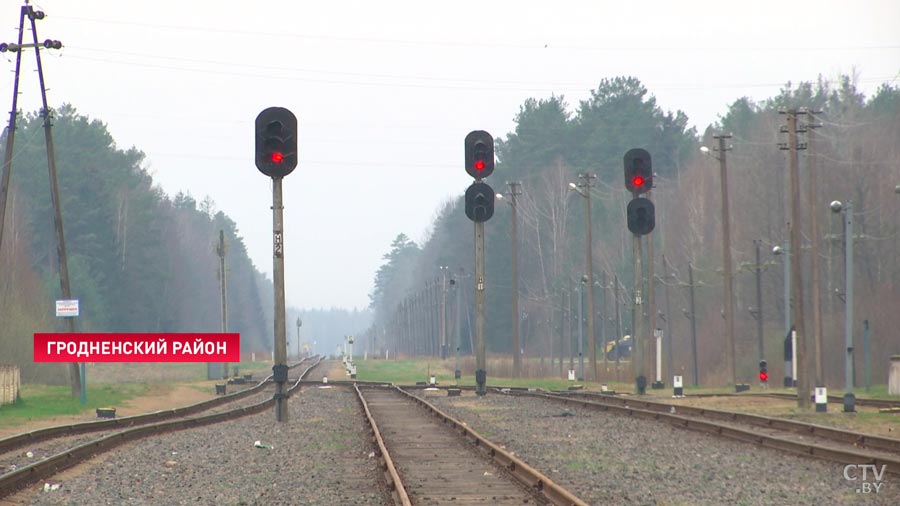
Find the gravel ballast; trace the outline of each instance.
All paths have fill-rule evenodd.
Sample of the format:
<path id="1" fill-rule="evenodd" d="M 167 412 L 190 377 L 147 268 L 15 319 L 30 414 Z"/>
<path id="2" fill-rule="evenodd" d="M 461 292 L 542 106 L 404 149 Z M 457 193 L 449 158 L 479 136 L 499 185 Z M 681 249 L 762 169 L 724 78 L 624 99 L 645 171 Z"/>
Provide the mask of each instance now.
<path id="1" fill-rule="evenodd" d="M 844 478 L 844 466 L 672 427 L 667 424 L 569 406 L 545 400 L 492 394 L 479 398 L 466 391 L 463 397 L 428 396 L 427 400 L 452 416 L 464 422 L 495 443 L 502 445 L 573 493 L 592 504 L 679 506 L 696 505 L 900 505 L 900 479 L 885 473 L 878 493 L 858 493 L 862 480 L 849 481 Z M 850 476 L 859 476 L 862 472 L 854 470 Z M 870 472 L 868 482 L 876 483 Z"/>
<path id="2" fill-rule="evenodd" d="M 289 422 L 282 424 L 275 422 L 272 410 L 227 422 L 140 440 L 115 449 L 86 470 L 69 479 L 50 479 L 45 481 L 61 485 L 57 491 L 43 492 L 32 486 L 30 504 L 43 505 L 81 504 L 90 505 L 305 505 L 377 505 L 390 504 L 377 468 L 377 459 L 369 457 L 372 448 L 352 389 L 305 387 L 289 399 Z M 274 449 L 255 448 L 256 440 Z"/>

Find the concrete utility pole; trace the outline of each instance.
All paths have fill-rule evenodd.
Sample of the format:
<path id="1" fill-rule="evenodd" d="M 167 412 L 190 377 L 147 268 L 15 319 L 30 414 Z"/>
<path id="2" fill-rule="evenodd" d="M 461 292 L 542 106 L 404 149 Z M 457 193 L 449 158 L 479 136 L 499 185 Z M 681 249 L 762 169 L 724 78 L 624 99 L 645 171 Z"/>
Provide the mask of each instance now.
<path id="1" fill-rule="evenodd" d="M 521 182 L 506 182 L 509 187 L 510 204 L 512 213 L 511 216 L 511 255 L 512 277 L 512 322 L 513 371 L 514 377 L 521 377 L 522 371 L 522 366 L 521 345 L 519 327 L 519 285 L 518 262 L 519 258 L 517 232 L 517 198 L 521 194 Z"/>
<path id="2" fill-rule="evenodd" d="M 274 312 L 274 361 L 273 372 L 276 386 L 275 401 L 276 422 L 288 422 L 288 413 L 287 396 L 285 392 L 285 386 L 287 379 L 286 320 L 285 305 L 284 266 L 284 248 L 282 178 L 276 176 L 273 180 L 273 258 Z"/>
<path id="3" fill-rule="evenodd" d="M 574 188 L 585 200 L 585 271 L 588 278 L 588 285 L 593 286 L 594 280 L 592 262 L 591 212 L 591 205 L 590 192 L 593 184 L 592 181 L 598 177 L 594 174 L 585 172 L 578 175 L 579 179 L 579 183 Z M 587 334 L 591 336 L 589 346 L 592 380 L 597 381 L 599 377 L 594 336 L 594 310 L 595 304 L 593 290 L 589 290 L 588 297 L 587 320 Z"/>
<path id="4" fill-rule="evenodd" d="M 688 262 L 689 283 L 690 295 L 690 311 L 689 316 L 691 323 L 691 344 L 692 364 L 693 386 L 699 386 L 699 376 L 697 352 L 695 300 L 695 288 L 693 276 L 693 270 L 692 263 Z"/>
<path id="5" fill-rule="evenodd" d="M 607 340 L 604 331 L 604 324 L 606 320 L 606 299 L 607 299 L 605 290 L 607 285 L 607 273 L 604 269 L 601 274 L 600 295 L 601 296 L 598 313 L 599 323 L 598 341 L 600 345 L 603 358 L 603 379 L 608 381 L 608 362 L 606 350 L 607 348 L 606 342 Z"/>
<path id="6" fill-rule="evenodd" d="M 614 276 L 614 289 L 615 311 L 615 319 L 616 331 L 614 347 L 615 353 L 614 352 L 616 368 L 616 381 L 620 382 L 620 351 L 619 346 L 622 335 L 620 312 L 619 285 L 617 273 Z"/>
<path id="7" fill-rule="evenodd" d="M 798 406 L 802 409 L 809 409 L 811 403 L 805 332 L 802 275 L 801 271 L 802 261 L 800 243 L 801 236 L 800 215 L 800 191 L 798 149 L 806 148 L 798 143 L 797 135 L 800 130 L 797 123 L 797 115 L 806 113 L 802 110 L 791 109 L 786 111 L 779 111 L 787 115 L 787 123 L 785 131 L 789 134 L 789 141 L 786 147 L 789 152 L 790 163 L 791 209 L 791 223 L 790 252 L 793 256 L 792 262 L 797 267 L 792 270 L 793 300 L 796 304 L 794 325 L 797 346 L 794 352 L 794 358 L 797 362 L 797 378 Z"/>
<path id="8" fill-rule="evenodd" d="M 713 135 L 718 140 L 717 157 L 720 163 L 720 174 L 722 209 L 723 258 L 724 296 L 725 332 L 725 355 L 726 373 L 733 385 L 737 385 L 735 357 L 734 318 L 733 275 L 731 250 L 730 215 L 728 189 L 726 151 L 732 150 L 726 146 L 725 141 L 731 138 L 731 134 Z"/>
<path id="9" fill-rule="evenodd" d="M 587 277 L 584 275 L 580 281 L 579 292 L 578 328 L 578 356 L 579 358 L 578 381 L 584 381 L 584 356 L 583 352 L 584 330 L 584 293 Z"/>
<path id="10" fill-rule="evenodd" d="M 670 306 L 669 287 L 669 281 L 674 278 L 669 274 L 667 261 L 665 255 L 661 255 L 663 274 L 663 280 L 665 303 L 666 341 L 666 376 L 671 382 L 674 375 L 673 352 L 673 335 L 671 329 L 671 323 L 672 315 Z"/>
<path id="11" fill-rule="evenodd" d="M 632 338 L 634 352 L 632 361 L 635 370 L 636 392 L 643 395 L 646 389 L 645 358 L 648 354 L 648 344 L 649 338 L 643 334 L 643 301 L 642 288 L 643 282 L 641 237 L 633 233 L 633 281 Z"/>
<path id="12" fill-rule="evenodd" d="M 16 52 L 16 64 L 14 80 L 12 107 L 7 132 L 7 139 L 2 176 L 0 176 L 0 247 L 2 243 L 6 203 L 8 196 L 14 138 L 16 126 L 18 88 L 20 76 L 21 56 L 25 49 L 34 48 L 35 54 L 42 105 L 41 114 L 43 121 L 52 207 L 54 211 L 54 225 L 57 242 L 57 257 L 62 299 L 72 299 L 69 280 L 66 249 L 53 141 L 52 137 L 51 122 L 52 115 L 49 109 L 40 53 L 40 48 L 59 49 L 63 46 L 59 41 L 48 40 L 39 45 L 35 21 L 44 18 L 43 11 L 35 11 L 33 7 L 27 4 L 21 7 L 18 42 L 6 45 L 6 50 Z M 69 363 L 69 374 L 72 397 L 81 397 L 83 404 L 86 398 L 81 376 L 84 371 L 83 363 L 79 372 L 79 363 Z M 26 17 L 29 21 L 33 39 L 33 43 L 23 43 Z M 73 317 L 64 318 L 67 332 L 75 334 L 75 322 Z"/>
<path id="13" fill-rule="evenodd" d="M 440 356 L 442 360 L 448 358 L 448 334 L 447 330 L 448 326 L 447 309 L 447 274 L 449 270 L 449 266 L 440 266 L 441 275 L 440 326 L 440 340 L 441 344 L 440 349 Z"/>
<path id="14" fill-rule="evenodd" d="M 458 381 L 461 377 L 461 372 L 459 363 L 460 359 L 461 338 L 462 326 L 462 322 L 461 318 L 462 314 L 462 307 L 461 300 L 462 290 L 461 283 L 463 272 L 462 268 L 460 270 L 459 278 L 454 282 L 452 279 L 450 283 L 454 285 L 456 299 L 455 306 L 456 311 L 455 316 L 456 323 L 455 326 L 455 360 L 454 379 Z"/>
<path id="15" fill-rule="evenodd" d="M 485 279 L 484 222 L 475 222 L 475 308 L 476 312 L 475 333 L 476 373 L 476 394 L 483 397 L 486 393 L 486 348 L 484 331 L 485 323 Z"/>
<path id="16" fill-rule="evenodd" d="M 820 123 L 816 125 L 813 111 L 808 111 L 809 121 L 807 125 L 807 154 L 809 185 L 810 231 L 809 235 L 811 246 L 811 275 L 813 334 L 815 365 L 815 386 L 824 386 L 823 363 L 823 335 L 819 248 L 819 231 L 818 216 L 822 210 L 819 206 L 817 187 L 817 173 L 815 167 L 816 158 L 814 149 L 815 135 L 815 129 L 821 127 Z"/>
<path id="17" fill-rule="evenodd" d="M 853 228 L 853 209 L 852 202 L 848 202 L 845 206 L 838 201 L 833 201 L 831 205 L 832 212 L 844 214 L 845 267 L 845 379 L 844 412 L 855 412 L 855 396 L 853 392 L 854 363 L 853 358 L 854 347 L 853 330 L 854 281 L 853 276 L 853 251 L 854 247 Z"/>
<path id="18" fill-rule="evenodd" d="M 762 304 L 762 297 L 761 280 L 762 268 L 760 254 L 761 240 L 754 240 L 755 248 L 755 257 L 756 263 L 755 267 L 756 281 L 756 310 L 757 328 L 758 354 L 759 360 L 765 360 L 764 345 L 764 337 L 763 326 L 764 316 Z"/>
<path id="19" fill-rule="evenodd" d="M 653 241 L 654 233 L 646 234 L 647 248 L 647 289 L 646 293 L 648 322 L 647 329 L 648 343 L 644 369 L 646 371 L 655 371 L 655 366 L 659 361 L 658 356 L 661 352 L 656 345 L 655 330 L 657 328 L 655 298 L 654 257 Z M 652 189 L 646 193 L 648 199 L 651 197 Z"/>
<path id="20" fill-rule="evenodd" d="M 221 328 L 221 333 L 227 333 L 227 294 L 226 271 L 225 263 L 226 249 L 224 237 L 224 231 L 220 229 L 219 242 L 216 251 L 219 258 L 219 273 L 222 315 Z M 222 369 L 224 378 L 229 378 L 229 366 L 228 362 L 222 362 Z"/>

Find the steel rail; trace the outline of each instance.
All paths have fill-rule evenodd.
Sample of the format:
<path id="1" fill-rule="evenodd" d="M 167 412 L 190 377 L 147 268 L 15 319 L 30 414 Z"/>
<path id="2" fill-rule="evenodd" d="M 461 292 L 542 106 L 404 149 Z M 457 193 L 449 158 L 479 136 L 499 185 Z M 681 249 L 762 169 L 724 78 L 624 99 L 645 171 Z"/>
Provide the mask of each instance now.
<path id="1" fill-rule="evenodd" d="M 669 412 L 673 406 L 681 414 L 706 418 L 728 422 L 742 423 L 767 428 L 820 437 L 834 442 L 853 445 L 892 453 L 900 454 L 900 439 L 891 438 L 849 431 L 821 425 L 753 414 L 683 405 L 677 403 L 654 401 L 641 399 L 580 392 L 562 394 L 554 394 L 554 396 L 588 397 L 604 404 L 633 406 L 658 412 Z"/>
<path id="2" fill-rule="evenodd" d="M 212 424 L 235 419 L 260 412 L 275 405 L 274 397 L 253 405 L 228 411 L 195 417 L 144 425 L 123 430 L 76 446 L 40 461 L 0 476 L 0 499 L 30 484 L 62 471 L 94 456 L 126 443 L 150 436 Z M 287 391 L 288 396 L 301 387 L 301 379 L 321 362 L 321 357 L 317 357 L 314 363 L 305 369 L 301 376 Z"/>
<path id="3" fill-rule="evenodd" d="M 234 393 L 178 408 L 157 411 L 150 413 L 106 420 L 83 422 L 72 424 L 48 427 L 14 435 L 0 440 L 0 455 L 15 449 L 53 439 L 91 432 L 116 429 L 122 429 L 159 421 L 186 416 L 207 410 L 220 405 L 232 402 L 259 392 L 271 381 L 272 375 L 270 374 L 253 387 Z M 298 367 L 310 359 L 306 358 L 290 367 Z"/>
<path id="4" fill-rule="evenodd" d="M 369 424 L 371 431 L 379 450 L 379 457 L 383 462 L 383 468 L 388 487 L 396 504 L 403 506 L 411 506 L 411 502 L 399 474 L 387 449 L 380 431 L 364 397 L 358 386 L 354 384 L 353 387 Z"/>
<path id="5" fill-rule="evenodd" d="M 673 405 L 628 399 L 629 403 L 636 405 L 644 403 L 665 406 L 668 411 L 674 406 L 678 414 L 651 409 L 642 409 L 614 402 L 599 402 L 575 399 L 570 396 L 515 392 L 511 395 L 527 396 L 574 404 L 603 411 L 612 411 L 640 418 L 667 422 L 675 426 L 695 430 L 803 455 L 846 464 L 863 464 L 884 465 L 889 473 L 900 475 L 900 458 L 888 458 L 849 450 L 827 447 L 811 443 L 800 442 L 729 426 L 713 421 L 691 418 L 685 415 L 703 416 L 700 412 L 711 413 L 712 411 Z M 874 439 L 888 439 L 847 432 L 811 424 L 799 424 L 807 426 L 807 430 L 800 434 L 821 436 L 833 432 L 837 432 L 852 435 L 859 441 L 870 441 Z M 770 419 L 773 423 L 764 427 L 773 429 L 798 433 L 793 425 L 800 423 L 778 419 Z M 726 412 L 717 412 L 729 415 L 728 421 L 740 422 L 743 417 L 755 417 L 757 416 Z M 857 441 L 833 440 L 844 443 L 857 444 Z M 610 397 L 609 401 L 621 401 L 621 399 Z"/>
<path id="6" fill-rule="evenodd" d="M 511 475 L 521 483 L 538 493 L 555 505 L 580 506 L 588 506 L 588 503 L 571 493 L 536 469 L 494 443 L 485 438 L 463 423 L 445 413 L 423 399 L 395 386 L 394 389 L 425 408 L 434 416 L 465 437 L 471 438 L 475 446 L 483 448 L 494 461 L 509 471 Z"/>

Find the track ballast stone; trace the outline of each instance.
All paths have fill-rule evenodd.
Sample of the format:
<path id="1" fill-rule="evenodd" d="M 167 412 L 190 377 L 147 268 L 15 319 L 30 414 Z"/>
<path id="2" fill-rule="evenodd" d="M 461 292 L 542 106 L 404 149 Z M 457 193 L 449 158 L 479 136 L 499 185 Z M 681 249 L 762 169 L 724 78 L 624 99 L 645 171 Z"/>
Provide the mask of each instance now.
<path id="1" fill-rule="evenodd" d="M 34 486 L 33 505 L 231 505 L 235 506 L 292 505 L 389 505 L 389 497 L 384 489 L 375 458 L 369 456 L 372 449 L 353 391 L 341 388 L 321 389 L 310 385 L 289 399 L 289 421 L 283 425 L 275 422 L 272 410 L 231 421 L 139 440 L 116 449 L 98 464 L 70 480 L 46 480 L 61 485 L 58 491 L 43 492 Z M 273 449 L 254 447 L 256 441 Z"/>
<path id="2" fill-rule="evenodd" d="M 861 481 L 848 481 L 843 477 L 844 466 L 673 427 L 668 424 L 587 409 L 541 399 L 517 397 L 491 393 L 481 399 L 466 391 L 463 397 L 428 396 L 427 400 L 541 471 L 568 490 L 591 504 L 672 506 L 753 505 L 767 506 L 780 505 L 900 505 L 900 479 L 885 473 L 879 493 L 857 493 Z"/>

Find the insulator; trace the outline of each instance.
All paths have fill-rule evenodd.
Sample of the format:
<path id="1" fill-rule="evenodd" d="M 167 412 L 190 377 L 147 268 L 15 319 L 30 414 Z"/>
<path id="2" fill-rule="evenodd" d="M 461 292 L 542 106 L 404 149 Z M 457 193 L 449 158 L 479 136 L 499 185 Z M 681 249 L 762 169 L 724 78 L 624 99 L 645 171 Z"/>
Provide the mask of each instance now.
<path id="1" fill-rule="evenodd" d="M 52 49 L 60 49 L 62 46 L 61 42 L 57 40 L 46 39 L 43 43 L 44 48 Z"/>
<path id="2" fill-rule="evenodd" d="M 8 50 L 8 44 L 6 43 L 0 43 L 0 52 L 7 52 Z"/>
<path id="3" fill-rule="evenodd" d="M 31 11 L 30 17 L 34 20 L 40 20 L 44 18 L 46 14 L 42 11 Z"/>
<path id="4" fill-rule="evenodd" d="M 21 48 L 18 44 L 14 43 L 9 43 L 7 46 L 9 51 L 13 52 L 17 52 L 21 50 Z"/>

